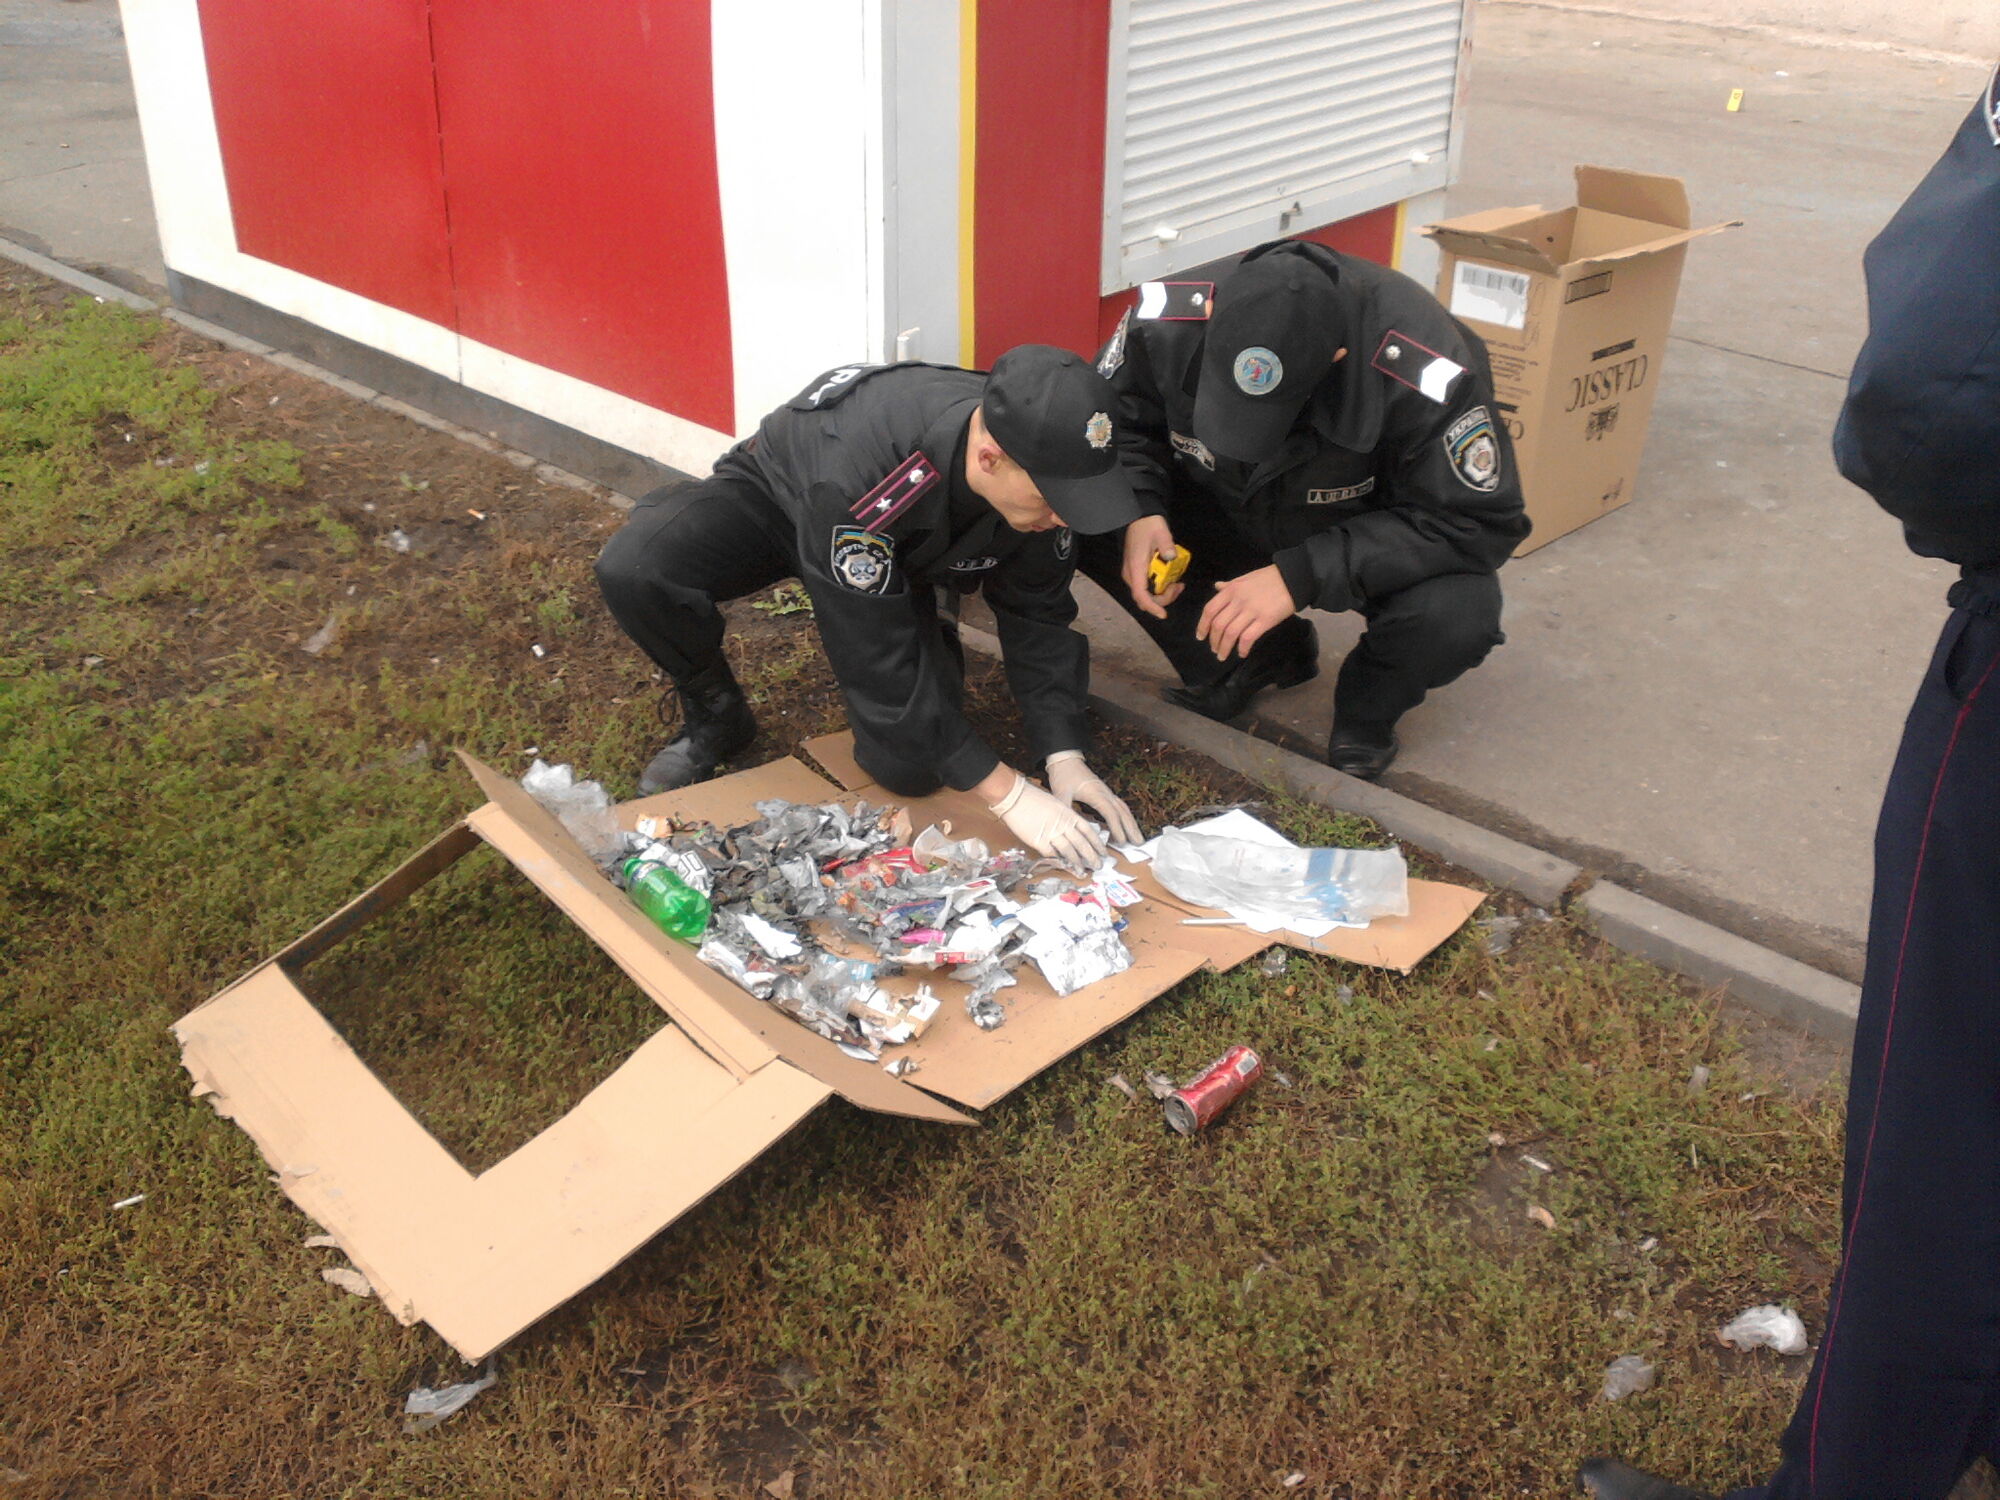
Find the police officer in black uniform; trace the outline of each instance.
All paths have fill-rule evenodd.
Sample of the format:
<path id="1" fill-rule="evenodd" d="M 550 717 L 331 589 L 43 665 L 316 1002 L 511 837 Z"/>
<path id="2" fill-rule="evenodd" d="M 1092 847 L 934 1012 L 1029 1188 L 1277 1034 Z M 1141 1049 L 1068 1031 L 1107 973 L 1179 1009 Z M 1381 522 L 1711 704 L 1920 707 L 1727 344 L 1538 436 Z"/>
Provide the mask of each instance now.
<path id="1" fill-rule="evenodd" d="M 1092 809 L 1120 843 L 1139 837 L 1129 810 L 1085 764 L 1088 642 L 1072 629 L 1073 532 L 1116 531 L 1139 513 L 1116 459 L 1113 391 L 1088 363 L 1065 351 L 1030 344 L 1004 354 L 989 375 L 933 365 L 844 366 L 819 377 L 722 458 L 706 481 L 650 493 L 605 548 L 595 570 L 609 609 L 628 634 L 677 685 L 683 713 L 682 732 L 643 771 L 639 788 L 647 795 L 706 779 L 755 737 L 753 714 L 724 657 L 718 604 L 797 576 L 811 596 L 822 641 L 847 705 L 859 764 L 889 792 L 913 798 L 947 786 L 978 791 L 1023 842 L 1081 866 L 1102 858 L 1102 837 L 1076 804 Z M 1007 674 L 1036 757 L 1046 764 L 1048 792 L 1003 763 L 962 716 L 962 666 L 954 626 L 939 621 L 939 591 L 982 591 L 994 616 Z"/>
<path id="2" fill-rule="evenodd" d="M 1954 143 L 1865 254 L 1871 325 L 1833 441 L 1840 470 L 1900 521 L 1913 551 L 1960 565 L 1949 618 L 1912 708 L 1878 821 L 1873 911 L 1849 1092 L 1843 1206 L 1843 1253 L 1813 1371 L 1783 1441 L 1783 1463 L 1768 1484 L 1736 1492 L 1731 1500 L 1943 1500 L 1978 1457 L 2000 1455 L 2000 462 L 2000 73 Z M 1703 1500 L 1696 1492 L 1598 1458 L 1578 1478 L 1600 1500 Z"/>
<path id="3" fill-rule="evenodd" d="M 1261 688 L 1297 685 L 1318 673 L 1318 637 L 1298 610 L 1360 611 L 1369 627 L 1340 669 L 1328 761 L 1350 775 L 1377 777 L 1397 754 L 1396 721 L 1428 693 L 1478 664 L 1501 639 L 1498 569 L 1529 530 L 1508 438 L 1496 417 L 1484 345 L 1408 276 L 1312 243 L 1282 240 L 1247 252 L 1217 287 L 1191 282 L 1149 284 L 1100 354 L 1098 368 L 1117 388 L 1121 453 L 1145 516 L 1123 535 L 1083 538 L 1078 565 L 1146 628 L 1183 680 L 1168 699 L 1218 720 L 1237 717 Z M 1148 565 L 1181 545 L 1191 557 L 1185 578 L 1156 597 L 1148 590 Z"/>

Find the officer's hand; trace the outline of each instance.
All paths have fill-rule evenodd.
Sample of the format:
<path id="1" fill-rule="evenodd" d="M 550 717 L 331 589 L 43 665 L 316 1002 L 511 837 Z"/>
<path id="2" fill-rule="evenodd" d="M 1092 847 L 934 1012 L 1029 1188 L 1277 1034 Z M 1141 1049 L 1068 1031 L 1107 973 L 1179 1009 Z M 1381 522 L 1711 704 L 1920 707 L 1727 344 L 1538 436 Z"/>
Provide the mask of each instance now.
<path id="1" fill-rule="evenodd" d="M 1292 596 L 1277 566 L 1269 565 L 1220 584 L 1203 612 L 1197 628 L 1197 640 L 1206 640 L 1218 658 L 1226 661 L 1234 653 L 1247 656 L 1257 640 L 1270 629 L 1297 612 Z"/>
<path id="2" fill-rule="evenodd" d="M 1103 861 L 1107 853 L 1097 829 L 1079 813 L 1016 771 L 1015 780 L 1009 793 L 990 808 L 1016 836 L 1039 853 L 1055 857 L 1080 874 L 1095 870 Z"/>
<path id="3" fill-rule="evenodd" d="M 1157 597 L 1150 592 L 1147 575 L 1154 556 L 1170 559 L 1176 554 L 1176 547 L 1168 524 L 1164 517 L 1147 515 L 1129 524 L 1125 530 L 1122 576 L 1138 609 L 1162 620 L 1167 617 L 1167 606 L 1184 591 L 1185 582 L 1176 582 Z"/>
<path id="4" fill-rule="evenodd" d="M 1045 761 L 1049 787 L 1054 796 L 1073 808 L 1079 801 L 1095 812 L 1105 823 L 1111 842 L 1128 845 L 1138 843 L 1141 838 L 1140 830 L 1127 805 L 1087 766 L 1082 751 L 1068 750 L 1054 753 Z"/>

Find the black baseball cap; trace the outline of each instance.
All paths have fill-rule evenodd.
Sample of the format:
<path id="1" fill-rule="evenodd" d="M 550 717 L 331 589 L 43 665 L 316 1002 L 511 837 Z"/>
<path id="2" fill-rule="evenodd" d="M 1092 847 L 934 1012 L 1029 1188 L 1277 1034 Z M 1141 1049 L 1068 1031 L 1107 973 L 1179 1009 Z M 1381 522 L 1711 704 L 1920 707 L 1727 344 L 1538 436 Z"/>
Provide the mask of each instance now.
<path id="1" fill-rule="evenodd" d="M 1247 463 L 1260 463 L 1276 452 L 1313 391 L 1333 368 L 1345 319 L 1341 292 L 1323 268 L 1305 256 L 1279 250 L 1245 259 L 1217 286 L 1207 327 L 1193 417 L 1194 435 L 1218 454 Z"/>
<path id="2" fill-rule="evenodd" d="M 1111 384 L 1088 362 L 1072 352 L 1050 346 L 1028 344 L 1010 349 L 995 362 L 988 376 L 981 404 L 986 429 L 1008 457 L 1027 471 L 1049 505 L 1069 528 L 1085 535 L 1119 530 L 1140 516 L 1140 508 L 1118 459 L 1114 423 L 1116 400 Z"/>

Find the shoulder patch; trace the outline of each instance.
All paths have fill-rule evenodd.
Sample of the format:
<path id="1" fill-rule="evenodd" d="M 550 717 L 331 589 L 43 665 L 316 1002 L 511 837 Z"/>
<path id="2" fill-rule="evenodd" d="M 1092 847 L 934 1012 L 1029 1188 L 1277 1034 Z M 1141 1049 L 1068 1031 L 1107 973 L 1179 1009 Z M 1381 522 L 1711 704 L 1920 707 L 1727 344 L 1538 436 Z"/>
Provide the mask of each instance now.
<path id="1" fill-rule="evenodd" d="M 833 528 L 828 569 L 837 583 L 854 592 L 879 595 L 887 591 L 893 578 L 894 548 L 889 540 L 858 526 L 844 525 Z"/>
<path id="2" fill-rule="evenodd" d="M 1170 431 L 1169 436 L 1171 446 L 1178 452 L 1191 458 L 1209 470 L 1215 470 L 1216 461 L 1213 453 L 1204 442 L 1194 436 Z"/>
<path id="3" fill-rule="evenodd" d="M 1501 477 L 1501 451 L 1489 411 L 1482 405 L 1473 408 L 1455 421 L 1447 430 L 1441 439 L 1451 466 L 1462 482 L 1474 490 L 1487 493 L 1497 490 Z"/>
<path id="4" fill-rule="evenodd" d="M 1372 361 L 1373 368 L 1440 404 L 1447 401 L 1465 367 L 1431 349 L 1405 334 L 1392 329 L 1383 338 Z"/>
<path id="5" fill-rule="evenodd" d="M 1062 527 L 1057 530 L 1054 543 L 1054 549 L 1058 559 L 1066 561 L 1071 557 L 1073 550 L 1073 531 L 1067 527 Z"/>
<path id="6" fill-rule="evenodd" d="M 1124 363 L 1126 344 L 1133 311 L 1129 306 L 1123 313 L 1111 337 L 1100 352 L 1096 367 L 1101 377 L 1110 378 Z"/>
<path id="7" fill-rule="evenodd" d="M 1142 320 L 1177 321 L 1207 321 L 1212 313 L 1214 282 L 1182 282 L 1150 281 L 1141 283 L 1138 288 L 1137 316 Z"/>
<path id="8" fill-rule="evenodd" d="M 943 476 L 922 451 L 918 450 L 905 459 L 901 464 L 851 507 L 851 513 L 870 533 L 879 531 L 942 481 Z"/>

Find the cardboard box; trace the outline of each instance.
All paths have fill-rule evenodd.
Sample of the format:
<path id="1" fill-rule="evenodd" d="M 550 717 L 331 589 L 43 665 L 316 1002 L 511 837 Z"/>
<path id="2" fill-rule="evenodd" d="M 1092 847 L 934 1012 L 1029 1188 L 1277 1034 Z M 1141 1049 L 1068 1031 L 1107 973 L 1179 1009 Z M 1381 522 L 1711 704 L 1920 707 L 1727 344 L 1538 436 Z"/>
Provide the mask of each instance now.
<path id="1" fill-rule="evenodd" d="M 1516 555 L 1534 550 L 1631 500 L 1689 241 L 1740 225 L 1736 220 L 1692 229 L 1686 189 L 1679 178 L 1579 165 L 1576 206 L 1553 211 L 1538 206 L 1492 209 L 1424 227 L 1442 250 L 1437 296 L 1485 340 L 1491 356 L 1499 413 L 1512 437 L 1533 530 Z"/>
<path id="2" fill-rule="evenodd" d="M 1007 1024 L 983 1033 L 964 1014 L 961 984 L 936 984 L 947 1004 L 919 1041 L 893 1051 L 918 1062 L 914 1085 L 858 1060 L 737 987 L 659 930 L 601 873 L 563 827 L 509 778 L 461 756 L 489 800 L 356 900 L 175 1024 L 195 1093 L 251 1134 L 287 1195 L 334 1238 L 401 1322 L 425 1321 L 469 1360 L 478 1359 L 597 1279 L 739 1171 L 834 1094 L 867 1109 L 953 1124 L 975 1123 L 961 1108 L 989 1105 L 1203 966 L 1227 968 L 1287 937 L 1180 924 L 1194 910 L 1168 896 L 1145 871 L 1136 877 L 1148 900 L 1127 910 L 1131 969 L 1060 998 L 1028 967 L 1005 995 Z M 386 1089 L 308 999 L 301 980 L 311 962 L 374 917 L 392 908 L 482 842 L 496 849 L 593 938 L 671 1019 L 569 1113 L 483 1174 L 470 1174 Z M 791 758 L 665 795 L 621 805 L 622 825 L 663 812 L 728 824 L 752 821 L 762 798 L 818 803 L 843 797 L 842 789 Z M 1484 898 L 1474 890 L 1413 880 L 1411 915 L 1300 945 L 1406 971 L 1460 926 Z M 979 801 L 963 793 L 906 803 L 918 828 L 943 821 L 1000 849 L 1016 842 Z M 899 801 L 872 787 L 842 734 L 809 746 L 848 791 L 879 804 Z M 917 976 L 889 981 L 913 991 Z"/>

